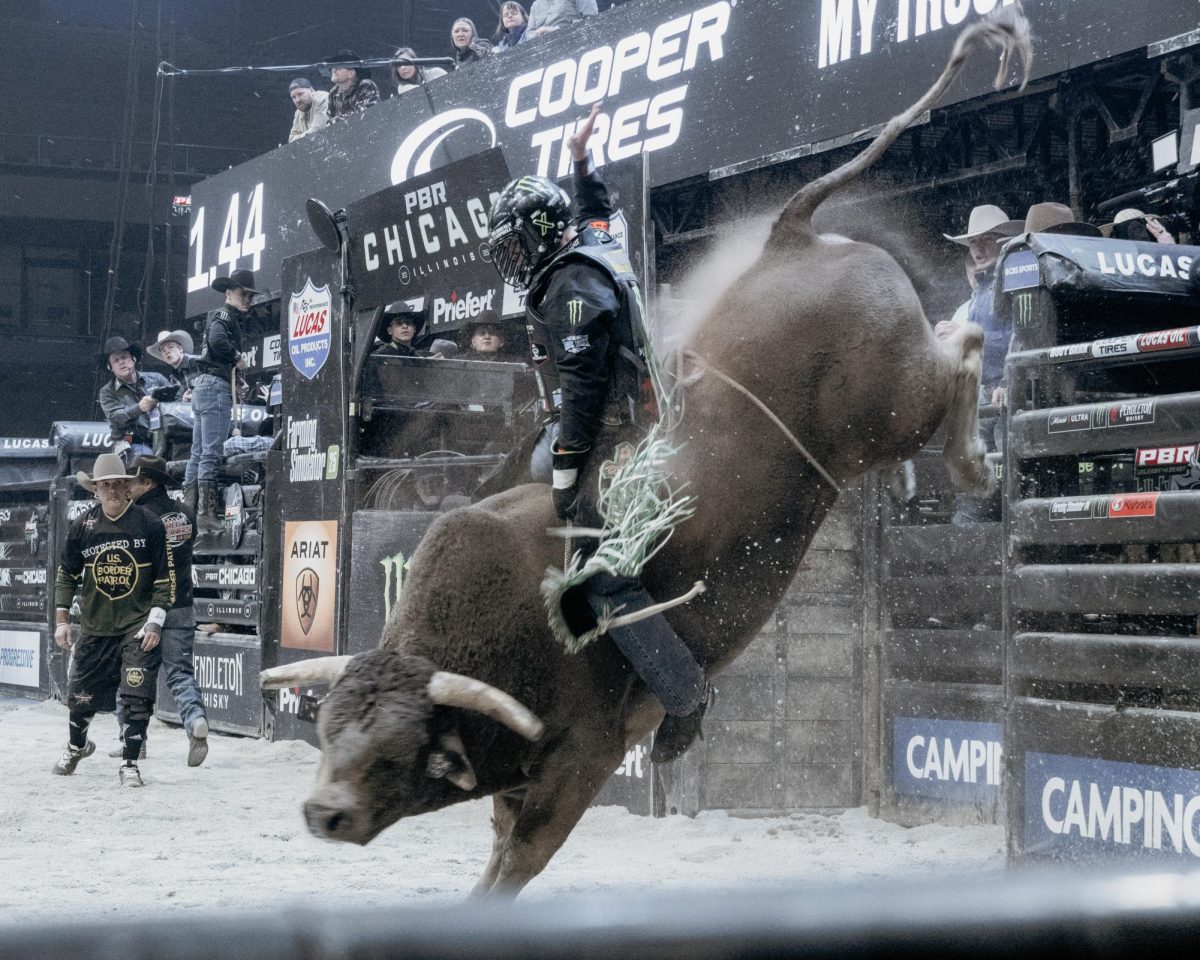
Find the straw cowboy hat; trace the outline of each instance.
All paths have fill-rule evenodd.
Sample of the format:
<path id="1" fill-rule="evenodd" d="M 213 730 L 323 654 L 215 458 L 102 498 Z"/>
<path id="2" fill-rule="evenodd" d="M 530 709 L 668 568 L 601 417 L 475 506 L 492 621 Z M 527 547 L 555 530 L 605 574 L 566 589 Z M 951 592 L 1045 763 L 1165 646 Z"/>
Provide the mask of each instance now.
<path id="1" fill-rule="evenodd" d="M 91 492 L 96 492 L 96 486 L 100 481 L 116 479 L 130 480 L 134 476 L 127 472 L 124 462 L 118 454 L 105 454 L 97 456 L 93 469 L 93 473 L 90 478 L 85 471 L 76 472 L 76 480 L 79 485 Z"/>
<path id="2" fill-rule="evenodd" d="M 155 343 L 145 349 L 148 355 L 161 362 L 166 362 L 162 354 L 162 346 L 168 342 L 173 342 L 179 345 L 185 354 L 192 354 L 194 350 L 194 343 L 192 337 L 185 330 L 176 330 L 174 331 L 161 331 L 158 335 Z"/>
<path id="3" fill-rule="evenodd" d="M 1068 205 L 1055 202 L 1041 202 L 1033 205 L 1028 209 L 1025 220 L 1025 233 L 1036 233 L 1063 234 L 1100 237 L 1102 232 L 1093 224 L 1076 221 L 1074 213 Z"/>
<path id="4" fill-rule="evenodd" d="M 1126 208 L 1119 211 L 1115 216 L 1112 222 L 1099 226 L 1102 235 L 1106 237 L 1111 237 L 1114 229 L 1117 225 L 1133 220 L 1140 219 L 1144 221 L 1149 216 L 1142 211 L 1135 208 Z"/>
<path id="5" fill-rule="evenodd" d="M 1010 220 L 1002 209 L 994 205 L 985 204 L 974 207 L 970 213 L 966 232 L 956 236 L 947 234 L 943 234 L 946 239 L 965 246 L 972 240 L 991 234 L 1007 237 L 1014 236 L 1021 232 L 1021 222 Z"/>

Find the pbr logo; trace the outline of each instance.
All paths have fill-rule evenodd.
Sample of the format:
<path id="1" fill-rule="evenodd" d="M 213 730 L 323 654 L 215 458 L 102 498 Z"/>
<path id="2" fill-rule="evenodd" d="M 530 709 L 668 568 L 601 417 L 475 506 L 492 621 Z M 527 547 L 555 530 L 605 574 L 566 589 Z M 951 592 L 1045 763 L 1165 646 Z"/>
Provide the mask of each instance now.
<path id="1" fill-rule="evenodd" d="M 331 343 L 331 313 L 332 301 L 329 286 L 314 287 L 310 278 L 306 278 L 303 289 L 291 297 L 289 303 L 289 338 L 288 347 L 289 357 L 296 370 L 307 379 L 311 380 L 316 377 L 329 355 Z"/>
<path id="2" fill-rule="evenodd" d="M 319 595 L 319 576 L 310 568 L 305 568 L 298 576 L 296 582 L 296 603 L 298 619 L 303 633 L 307 636 L 312 627 L 316 614 Z"/>

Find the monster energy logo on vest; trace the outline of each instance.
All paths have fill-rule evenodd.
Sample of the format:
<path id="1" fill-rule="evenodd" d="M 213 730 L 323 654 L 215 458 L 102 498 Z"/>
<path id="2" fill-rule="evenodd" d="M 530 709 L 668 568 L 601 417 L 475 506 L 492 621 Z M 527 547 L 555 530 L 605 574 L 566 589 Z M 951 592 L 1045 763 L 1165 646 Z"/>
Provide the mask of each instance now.
<path id="1" fill-rule="evenodd" d="M 645 359 L 650 349 L 640 289 L 625 250 L 617 243 L 602 246 L 582 245 L 574 247 L 555 263 L 560 264 L 571 258 L 583 258 L 603 270 L 613 283 L 618 295 L 621 316 L 628 318 L 628 324 L 615 324 L 612 333 L 609 362 L 613 365 L 611 398 L 620 401 L 622 417 L 630 421 L 638 420 L 642 406 L 639 399 L 646 368 Z M 546 271 L 535 281 L 527 300 L 528 328 L 539 391 L 547 411 L 561 405 L 560 378 L 554 365 L 543 361 L 553 355 L 550 346 L 552 339 L 543 314 L 531 304 L 540 301 L 550 271 Z M 568 302 L 568 321 L 572 326 L 582 318 L 582 300 L 575 299 Z"/>

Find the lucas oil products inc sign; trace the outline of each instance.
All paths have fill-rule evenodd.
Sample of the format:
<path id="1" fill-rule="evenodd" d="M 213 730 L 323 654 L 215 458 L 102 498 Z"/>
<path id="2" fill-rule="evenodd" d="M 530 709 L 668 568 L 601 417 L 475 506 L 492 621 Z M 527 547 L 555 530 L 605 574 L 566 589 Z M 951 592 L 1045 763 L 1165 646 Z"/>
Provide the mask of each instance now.
<path id="1" fill-rule="evenodd" d="M 491 147 L 500 147 L 513 175 L 538 173 L 553 178 L 569 173 L 568 139 L 594 103 L 604 104 L 592 141 L 597 164 L 648 154 L 653 186 L 769 161 L 773 155 L 867 130 L 910 105 L 939 75 L 961 28 L 1002 5 L 1006 0 L 657 0 L 653 3 L 628 4 L 424 86 L 421 96 L 388 99 L 346 124 L 334 125 L 193 186 L 186 309 L 193 316 L 219 304 L 210 280 L 237 267 L 249 267 L 277 290 L 282 259 L 315 246 L 303 207 L 314 196 L 336 210 L 392 184 L 403 184 Z M 1194 30 L 1197 22 L 1193 2 L 1146 0 L 1142 2 L 1026 0 L 1024 7 L 1036 39 L 1035 80 Z M 943 105 L 989 93 L 991 69 L 970 68 Z"/>

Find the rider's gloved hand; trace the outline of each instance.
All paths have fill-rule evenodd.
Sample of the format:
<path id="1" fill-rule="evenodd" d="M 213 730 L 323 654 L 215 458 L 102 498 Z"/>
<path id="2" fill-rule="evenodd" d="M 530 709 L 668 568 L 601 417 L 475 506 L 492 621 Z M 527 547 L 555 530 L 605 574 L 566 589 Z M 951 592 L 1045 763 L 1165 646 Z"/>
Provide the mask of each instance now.
<path id="1" fill-rule="evenodd" d="M 588 451 L 564 451 L 556 446 L 553 450 L 553 477 L 552 482 L 553 502 L 556 514 L 561 521 L 568 523 L 573 521 L 576 510 L 579 488 L 581 469 Z"/>

